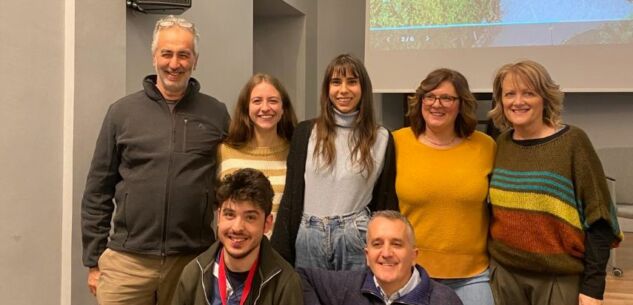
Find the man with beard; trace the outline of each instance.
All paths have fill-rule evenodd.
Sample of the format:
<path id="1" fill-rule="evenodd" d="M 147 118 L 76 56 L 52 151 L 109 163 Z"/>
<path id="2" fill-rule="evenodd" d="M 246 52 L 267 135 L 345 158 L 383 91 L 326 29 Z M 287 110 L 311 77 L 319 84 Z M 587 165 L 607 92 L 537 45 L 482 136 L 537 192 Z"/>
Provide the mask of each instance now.
<path id="1" fill-rule="evenodd" d="M 88 285 L 100 305 L 117 304 L 136 305 L 169 304 L 182 269 L 188 262 L 211 245 L 216 240 L 210 228 L 213 219 L 214 179 L 216 168 L 216 147 L 226 134 L 230 118 L 225 105 L 214 98 L 199 92 L 200 84 L 191 76 L 198 59 L 198 35 L 195 26 L 184 19 L 168 16 L 158 21 L 155 26 L 151 48 L 156 75 L 147 76 L 143 81 L 143 90 L 124 97 L 110 106 L 104 120 L 97 142 L 82 202 L 83 264 L 89 268 Z"/>
<path id="2" fill-rule="evenodd" d="M 237 305 L 248 304 L 271 305 L 303 305 L 301 280 L 290 265 L 272 248 L 268 239 L 264 235 L 272 228 L 273 218 L 271 211 L 274 192 L 268 179 L 258 170 L 247 168 L 238 170 L 223 178 L 216 192 L 216 198 L 219 205 L 217 212 L 218 240 L 207 250 L 187 265 L 183 271 L 173 300 L 172 305 Z"/>

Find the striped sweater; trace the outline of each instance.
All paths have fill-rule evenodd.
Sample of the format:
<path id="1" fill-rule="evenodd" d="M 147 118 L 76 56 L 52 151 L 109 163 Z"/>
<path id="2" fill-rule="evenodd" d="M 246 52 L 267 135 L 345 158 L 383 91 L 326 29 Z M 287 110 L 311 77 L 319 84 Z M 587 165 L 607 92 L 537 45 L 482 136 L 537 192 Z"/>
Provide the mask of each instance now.
<path id="1" fill-rule="evenodd" d="M 286 161 L 289 150 L 289 142 L 284 142 L 283 144 L 273 147 L 243 147 L 239 149 L 234 148 L 226 144 L 221 144 L 218 150 L 218 177 L 221 178 L 241 168 L 253 168 L 262 171 L 270 181 L 274 191 L 273 205 L 272 210 L 273 219 L 275 219 L 284 190 L 286 177 Z M 272 231 L 266 235 L 270 238 Z"/>
<path id="2" fill-rule="evenodd" d="M 490 197 L 492 208 L 489 249 L 490 255 L 503 266 L 528 271 L 562 274 L 580 274 L 583 270 L 583 260 L 585 248 L 585 232 L 596 220 L 605 219 L 618 239 L 622 237 L 606 183 L 606 179 L 600 162 L 586 134 L 578 128 L 570 126 L 545 139 L 526 141 L 520 144 L 512 140 L 512 130 L 501 134 L 497 140 L 497 154 L 490 186 Z"/>

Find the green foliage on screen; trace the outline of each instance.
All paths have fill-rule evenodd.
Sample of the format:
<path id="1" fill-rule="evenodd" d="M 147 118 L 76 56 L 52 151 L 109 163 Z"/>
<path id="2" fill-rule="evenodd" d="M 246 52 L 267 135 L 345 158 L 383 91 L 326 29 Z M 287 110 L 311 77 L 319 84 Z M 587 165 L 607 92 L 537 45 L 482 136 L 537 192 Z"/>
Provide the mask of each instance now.
<path id="1" fill-rule="evenodd" d="M 370 0 L 370 27 L 377 27 L 413 26 L 424 25 L 439 25 L 473 23 L 492 22 L 499 20 L 499 4 L 500 0 L 390 0 Z"/>

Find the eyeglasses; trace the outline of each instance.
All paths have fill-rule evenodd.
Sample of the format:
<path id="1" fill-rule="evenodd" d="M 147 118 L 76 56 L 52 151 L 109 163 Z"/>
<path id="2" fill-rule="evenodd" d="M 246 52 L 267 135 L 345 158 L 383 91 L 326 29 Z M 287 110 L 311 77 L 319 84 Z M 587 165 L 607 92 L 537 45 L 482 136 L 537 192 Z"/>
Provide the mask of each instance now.
<path id="1" fill-rule="evenodd" d="M 433 94 L 427 94 L 423 96 L 422 101 L 427 105 L 433 105 L 437 99 L 438 100 L 439 100 L 441 105 L 445 107 L 449 107 L 453 105 L 456 100 L 459 100 L 459 97 L 452 96 L 448 95 L 443 95 L 437 96 Z"/>
<path id="2" fill-rule="evenodd" d="M 170 27 L 176 25 L 177 25 L 183 28 L 192 28 L 194 24 L 182 18 L 169 18 L 169 17 L 164 20 L 157 21 L 156 28 Z"/>

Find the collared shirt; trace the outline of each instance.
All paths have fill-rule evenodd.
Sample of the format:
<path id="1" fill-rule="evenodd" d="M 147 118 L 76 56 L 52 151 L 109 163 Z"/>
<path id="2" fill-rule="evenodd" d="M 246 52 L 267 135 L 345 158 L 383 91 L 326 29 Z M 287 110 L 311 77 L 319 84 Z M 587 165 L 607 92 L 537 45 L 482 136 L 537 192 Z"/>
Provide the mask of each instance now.
<path id="1" fill-rule="evenodd" d="M 410 278 L 406 284 L 400 289 L 396 292 L 390 296 L 387 295 L 379 284 L 379 283 L 375 275 L 373 276 L 374 282 L 376 286 L 379 290 L 381 294 L 386 305 L 390 305 L 392 303 L 396 300 L 414 290 L 417 285 L 421 282 L 420 275 L 417 269 L 412 267 L 413 271 Z"/>

